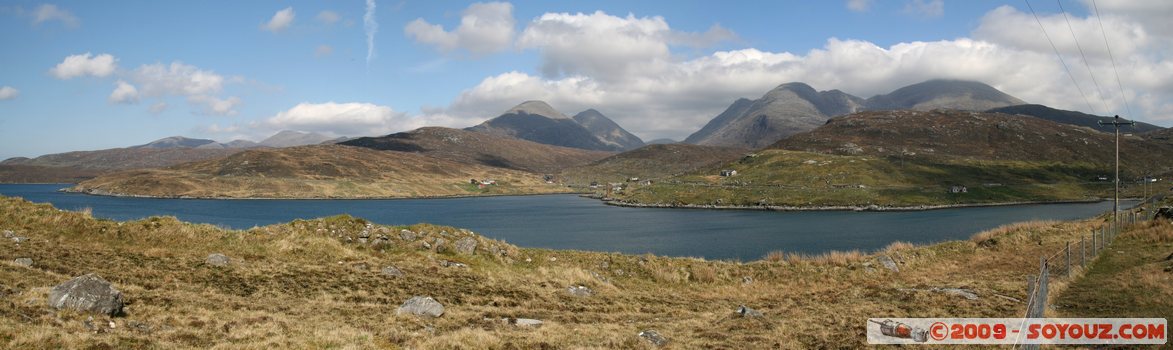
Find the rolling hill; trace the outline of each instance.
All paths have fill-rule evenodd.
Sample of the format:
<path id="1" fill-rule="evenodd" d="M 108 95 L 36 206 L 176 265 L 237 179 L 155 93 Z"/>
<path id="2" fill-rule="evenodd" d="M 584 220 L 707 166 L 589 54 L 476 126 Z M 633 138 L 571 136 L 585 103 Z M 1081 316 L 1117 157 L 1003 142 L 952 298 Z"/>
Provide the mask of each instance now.
<path id="1" fill-rule="evenodd" d="M 929 110 L 934 109 L 979 110 L 1022 104 L 1022 101 L 980 82 L 952 80 L 931 80 L 898 89 L 888 94 L 875 96 L 866 100 L 837 90 L 817 91 L 808 85 L 799 82 L 782 84 L 756 100 L 740 99 L 684 141 L 686 143 L 755 149 L 767 146 L 777 141 L 798 133 L 815 129 L 832 117 L 867 110 Z"/>
<path id="2" fill-rule="evenodd" d="M 79 183 L 71 191 L 94 194 L 163 197 L 234 198 L 387 198 L 549 193 L 567 192 L 565 187 L 546 184 L 540 175 L 515 170 L 463 163 L 411 153 L 382 151 L 360 147 L 337 145 L 318 145 L 288 148 L 249 150 L 221 158 L 183 164 L 165 168 L 136 170 L 105 175 Z M 470 184 L 470 179 L 493 179 L 497 184 L 483 188 Z"/>
<path id="3" fill-rule="evenodd" d="M 1060 123 L 1087 127 L 1104 132 L 1115 132 L 1115 128 L 1111 126 L 1099 125 L 1099 121 L 1108 122 L 1114 121 L 1112 117 L 1098 116 L 1075 111 L 1060 110 L 1042 105 L 1032 104 L 1025 104 L 991 109 L 986 112 L 1031 116 Z M 1158 126 L 1141 122 L 1137 122 L 1133 126 L 1121 128 L 1121 133 L 1144 133 L 1164 129 Z"/>
<path id="4" fill-rule="evenodd" d="M 601 140 L 585 127 L 573 119 L 559 112 L 545 102 L 539 101 L 526 101 L 512 108 L 501 115 L 466 130 L 527 140 L 544 144 L 592 150 L 611 151 L 618 151 L 620 147 L 609 144 Z"/>
<path id="5" fill-rule="evenodd" d="M 561 177 L 570 185 L 584 185 L 593 182 L 603 183 L 624 181 L 634 177 L 643 180 L 665 178 L 703 168 L 717 165 L 744 155 L 745 151 L 740 149 L 683 144 L 655 144 L 611 156 L 586 165 L 572 167 L 563 171 Z"/>
<path id="6" fill-rule="evenodd" d="M 588 163 L 606 157 L 612 153 L 548 145 L 514 138 L 470 131 L 437 127 L 425 127 L 413 131 L 392 134 L 380 137 L 365 137 L 343 142 L 340 144 L 383 150 L 418 153 L 451 161 L 520 170 L 544 174 L 557 172 L 564 168 Z"/>

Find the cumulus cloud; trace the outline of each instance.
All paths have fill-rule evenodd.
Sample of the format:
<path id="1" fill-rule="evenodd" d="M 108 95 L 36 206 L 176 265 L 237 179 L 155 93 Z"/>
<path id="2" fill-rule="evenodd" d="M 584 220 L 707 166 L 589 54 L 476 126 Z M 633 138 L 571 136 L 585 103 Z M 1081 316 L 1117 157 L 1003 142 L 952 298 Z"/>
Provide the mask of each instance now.
<path id="1" fill-rule="evenodd" d="M 515 21 L 512 14 L 513 7 L 511 3 L 501 2 L 492 2 L 488 3 L 474 3 L 462 12 L 460 25 L 453 30 L 447 31 L 441 26 L 419 18 L 407 24 L 404 30 L 407 36 L 418 42 L 433 46 L 444 52 L 448 52 L 460 49 L 476 55 L 487 54 L 501 51 L 509 48 L 515 35 Z"/>
<path id="2" fill-rule="evenodd" d="M 35 9 L 32 13 L 32 19 L 33 23 L 38 25 L 45 22 L 54 21 L 58 21 L 69 27 L 74 28 L 80 25 L 80 20 L 70 12 L 51 4 L 42 4 Z"/>
<path id="3" fill-rule="evenodd" d="M 779 84 L 800 80 L 820 90 L 838 89 L 865 98 L 930 79 L 960 79 L 980 81 L 1032 103 L 1107 115 L 1125 113 L 1096 18 L 1072 17 L 1072 24 L 1088 56 L 1090 66 L 1105 89 L 1088 96 L 1095 108 L 1089 110 L 1038 29 L 1033 17 L 1008 6 L 988 12 L 968 38 L 922 42 L 905 42 L 883 47 L 867 41 L 831 38 L 820 48 L 800 53 L 765 51 L 751 48 L 715 52 L 692 58 L 672 54 L 672 31 L 662 18 L 615 17 L 599 12 L 590 15 L 546 14 L 538 18 L 518 37 L 519 45 L 542 51 L 541 74 L 512 71 L 485 78 L 480 83 L 461 92 L 447 107 L 423 109 L 424 116 L 468 126 L 495 116 L 517 103 L 532 99 L 545 100 L 564 113 L 572 114 L 587 108 L 596 108 L 629 130 L 646 139 L 669 137 L 679 139 L 697 130 L 739 97 L 755 99 Z M 1130 105 L 1140 119 L 1167 125 L 1173 121 L 1173 65 L 1168 64 L 1173 42 L 1155 39 L 1150 24 L 1101 7 L 1104 23 Z M 1056 40 L 1079 82 L 1090 88 L 1091 81 L 1078 58 L 1074 44 Z M 1040 15 L 1045 26 L 1059 25 L 1063 14 Z M 1173 17 L 1173 10 L 1166 10 L 1166 17 Z"/>
<path id="4" fill-rule="evenodd" d="M 16 98 L 19 94 L 19 90 L 10 86 L 4 86 L 0 88 L 0 101 L 6 100 L 10 100 Z"/>
<path id="5" fill-rule="evenodd" d="M 261 29 L 276 33 L 282 32 L 291 25 L 295 18 L 295 13 L 291 7 L 287 7 L 287 8 L 277 11 L 267 23 L 261 25 Z"/>
<path id="6" fill-rule="evenodd" d="M 856 12 L 865 12 L 869 11 L 872 4 L 874 0 L 848 0 L 846 5 L 849 10 Z"/>
<path id="7" fill-rule="evenodd" d="M 137 85 L 137 90 L 140 96 L 155 98 L 174 96 L 185 97 L 189 103 L 199 107 L 201 113 L 217 115 L 232 115 L 236 113 L 235 108 L 243 102 L 237 97 L 217 97 L 223 92 L 225 84 L 239 80 L 235 78 L 227 78 L 213 71 L 203 69 L 177 61 L 167 65 L 160 63 L 142 65 L 128 73 L 128 79 Z"/>
<path id="8" fill-rule="evenodd" d="M 72 55 L 67 57 L 60 63 L 49 70 L 50 74 L 59 79 L 68 79 L 85 76 L 104 77 L 108 76 L 115 72 L 117 67 L 116 58 L 109 54 L 100 54 L 95 56 L 88 52 L 84 54 Z"/>
<path id="9" fill-rule="evenodd" d="M 316 17 L 318 21 L 325 24 L 330 25 L 337 23 L 341 19 L 341 15 L 333 11 L 325 10 L 320 12 Z"/>
<path id="10" fill-rule="evenodd" d="M 944 4 L 943 0 L 910 0 L 905 4 L 904 11 L 907 14 L 927 18 L 935 18 L 943 16 L 944 12 Z"/>
<path id="11" fill-rule="evenodd" d="M 395 111 L 390 107 L 366 103 L 343 103 L 327 102 L 325 103 L 301 103 L 287 110 L 280 112 L 257 125 L 263 129 L 274 130 L 288 130 L 311 131 L 333 136 L 376 135 L 385 134 L 405 128 L 404 121 L 407 114 Z"/>
<path id="12" fill-rule="evenodd" d="M 116 87 L 107 100 L 112 103 L 117 103 L 130 104 L 137 103 L 139 99 L 139 94 L 137 88 L 133 85 L 122 80 L 116 81 Z"/>
<path id="13" fill-rule="evenodd" d="M 631 14 L 625 17 L 619 17 L 598 11 L 590 14 L 546 13 L 532 21 L 518 38 L 517 45 L 522 48 L 539 50 L 542 58 L 542 75 L 549 77 L 584 75 L 605 80 L 616 81 L 635 74 L 655 74 L 664 69 L 665 63 L 672 62 L 671 45 L 705 46 L 736 37 L 731 31 L 719 26 L 714 26 L 706 33 L 692 33 L 673 31 L 663 17 L 636 17 Z"/>
<path id="14" fill-rule="evenodd" d="M 363 18 L 364 30 L 366 37 L 368 51 L 367 52 L 366 61 L 368 68 L 375 55 L 375 38 L 378 28 L 378 23 L 375 15 L 376 5 L 375 0 L 366 0 L 366 6 Z"/>

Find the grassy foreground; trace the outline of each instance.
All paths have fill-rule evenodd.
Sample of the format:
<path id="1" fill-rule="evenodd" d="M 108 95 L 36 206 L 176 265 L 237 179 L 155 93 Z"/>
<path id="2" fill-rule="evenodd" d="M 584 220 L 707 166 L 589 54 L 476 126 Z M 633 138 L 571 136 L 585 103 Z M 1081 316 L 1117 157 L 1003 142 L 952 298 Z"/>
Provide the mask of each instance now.
<path id="1" fill-rule="evenodd" d="M 867 317 L 1017 317 L 1024 314 L 1025 276 L 1035 270 L 1039 255 L 1052 253 L 1091 228 L 1092 222 L 1034 222 L 1009 226 L 976 235 L 974 239 L 919 247 L 898 243 L 876 253 L 840 252 L 811 257 L 775 252 L 758 261 L 744 263 L 681 258 L 519 248 L 456 228 L 420 224 L 408 227 L 385 227 L 347 216 L 298 221 L 240 231 L 187 223 L 163 216 L 128 223 L 97 219 L 84 212 L 68 212 L 14 198 L 0 197 L 0 230 L 10 230 L 28 241 L 0 240 L 0 348 L 454 348 L 477 349 L 586 348 L 652 348 L 636 334 L 650 328 L 669 338 L 669 348 L 865 348 L 865 324 Z M 111 318 L 50 309 L 45 302 L 50 287 L 91 271 L 114 283 L 128 301 L 124 316 Z M 439 319 L 394 315 L 397 307 L 413 295 L 431 295 L 447 309 Z M 478 242 L 475 255 L 456 253 L 451 242 L 469 236 Z M 203 263 L 207 254 L 219 252 L 231 257 L 232 265 L 218 268 Z M 540 327 L 519 327 L 501 322 L 500 318 L 534 318 L 546 322 Z M 962 288 L 974 291 L 976 300 L 936 291 L 932 288 Z M 742 318 L 734 312 L 742 304 L 765 313 L 762 318 Z M 568 286 L 587 285 L 595 294 L 586 297 L 570 296 Z M 358 243 L 359 232 L 389 237 L 377 244 Z M 406 276 L 386 277 L 378 271 L 385 266 L 397 266 Z M 896 262 L 900 272 L 888 271 L 877 259 L 885 255 Z M 16 265 L 13 258 L 32 258 L 32 267 Z M 464 263 L 468 267 L 444 267 L 443 260 Z M 1152 229 L 1170 231 L 1173 227 L 1165 223 Z M 405 237 L 401 230 L 410 230 L 417 237 Z"/>

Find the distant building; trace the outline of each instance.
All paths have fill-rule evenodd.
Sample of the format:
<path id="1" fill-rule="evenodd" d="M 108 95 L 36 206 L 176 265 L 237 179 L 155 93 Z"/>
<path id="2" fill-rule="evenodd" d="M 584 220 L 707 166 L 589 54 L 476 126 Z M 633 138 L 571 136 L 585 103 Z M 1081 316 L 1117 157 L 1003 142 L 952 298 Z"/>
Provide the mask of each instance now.
<path id="1" fill-rule="evenodd" d="M 968 191 L 967 187 L 965 186 L 953 185 L 955 186 L 951 186 L 949 190 L 950 192 L 955 194 L 960 193 L 967 193 Z"/>
<path id="2" fill-rule="evenodd" d="M 720 176 L 726 177 L 735 176 L 737 175 L 737 171 L 735 170 L 721 170 L 720 172 Z"/>

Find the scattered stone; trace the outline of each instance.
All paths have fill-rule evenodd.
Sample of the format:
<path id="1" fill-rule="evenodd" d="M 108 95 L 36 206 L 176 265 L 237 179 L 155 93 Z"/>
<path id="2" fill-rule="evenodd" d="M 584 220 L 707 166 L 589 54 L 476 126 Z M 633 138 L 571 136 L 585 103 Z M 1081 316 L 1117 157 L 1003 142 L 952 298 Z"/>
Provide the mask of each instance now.
<path id="1" fill-rule="evenodd" d="M 573 296 L 580 297 L 588 297 L 593 295 L 593 290 L 585 286 L 580 285 L 578 286 L 572 286 L 567 289 L 568 293 Z"/>
<path id="2" fill-rule="evenodd" d="M 11 238 L 15 236 L 15 234 L 13 231 L 9 230 L 3 230 L 3 234 L 5 238 Z"/>
<path id="3" fill-rule="evenodd" d="M 654 330 L 644 330 L 637 335 L 649 342 L 653 345 L 657 347 L 663 346 L 667 344 L 669 340 Z"/>
<path id="4" fill-rule="evenodd" d="M 206 264 L 217 267 L 222 267 L 230 265 L 230 258 L 220 253 L 214 253 L 209 255 L 206 259 Z"/>
<path id="5" fill-rule="evenodd" d="M 883 255 L 878 258 L 879 262 L 883 265 L 883 267 L 893 272 L 899 272 L 899 268 L 895 261 L 891 257 L 887 255 Z"/>
<path id="6" fill-rule="evenodd" d="M 400 233 L 400 238 L 405 241 L 414 241 L 418 235 L 414 232 L 409 230 L 403 229 Z"/>
<path id="7" fill-rule="evenodd" d="M 476 239 L 470 237 L 466 237 L 458 240 L 454 242 L 454 248 L 457 253 L 467 255 L 474 255 L 477 245 Z"/>
<path id="8" fill-rule="evenodd" d="M 28 240 L 28 239 L 29 238 L 20 236 L 12 235 L 14 236 L 10 237 L 15 243 L 22 243 Z"/>
<path id="9" fill-rule="evenodd" d="M 469 266 L 463 263 L 445 260 L 441 260 L 439 264 L 443 267 L 454 268 L 466 268 Z"/>
<path id="10" fill-rule="evenodd" d="M 422 247 L 425 249 L 429 249 L 429 251 L 432 247 L 432 245 L 427 242 L 422 242 Z"/>
<path id="11" fill-rule="evenodd" d="M 528 257 L 524 260 L 528 263 L 528 262 L 532 262 L 532 259 Z"/>
<path id="12" fill-rule="evenodd" d="M 385 266 L 381 271 L 382 275 L 389 277 L 404 277 L 405 275 L 401 270 L 396 267 L 392 266 Z"/>
<path id="13" fill-rule="evenodd" d="M 513 324 L 519 327 L 538 327 L 542 326 L 544 322 L 540 320 L 534 319 L 518 318 L 514 320 Z"/>
<path id="14" fill-rule="evenodd" d="M 18 265 L 27 267 L 31 267 L 33 264 L 33 262 L 31 258 L 18 258 L 13 261 L 13 262 Z"/>
<path id="15" fill-rule="evenodd" d="M 437 237 L 434 242 L 433 246 L 434 246 L 435 251 L 440 252 L 444 250 L 445 249 L 445 245 L 448 241 L 443 238 L 441 238 Z"/>
<path id="16" fill-rule="evenodd" d="M 754 281 L 754 279 L 750 276 L 743 276 L 742 281 L 742 283 L 748 285 L 748 284 L 752 284 Z"/>
<path id="17" fill-rule="evenodd" d="M 547 259 L 551 262 L 556 262 L 557 260 L 557 258 L 552 256 Z"/>
<path id="18" fill-rule="evenodd" d="M 58 309 L 67 308 L 85 312 L 92 312 L 114 316 L 121 313 L 124 305 L 121 293 L 109 282 L 96 275 L 91 273 L 71 279 L 51 289 L 48 299 L 49 306 Z"/>
<path id="19" fill-rule="evenodd" d="M 746 318 L 759 318 L 765 316 L 761 312 L 751 308 L 742 305 L 738 308 L 737 312 L 741 317 Z"/>
<path id="20" fill-rule="evenodd" d="M 430 296 L 414 296 L 406 301 L 397 309 L 396 314 L 401 315 L 406 313 L 419 316 L 440 317 L 444 312 L 444 307 Z"/>

